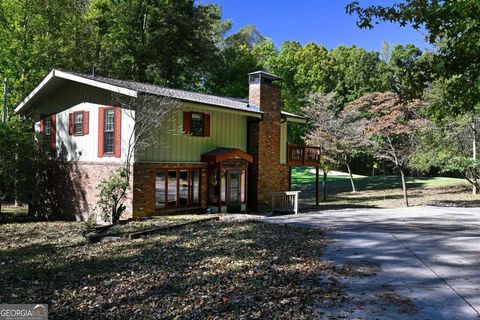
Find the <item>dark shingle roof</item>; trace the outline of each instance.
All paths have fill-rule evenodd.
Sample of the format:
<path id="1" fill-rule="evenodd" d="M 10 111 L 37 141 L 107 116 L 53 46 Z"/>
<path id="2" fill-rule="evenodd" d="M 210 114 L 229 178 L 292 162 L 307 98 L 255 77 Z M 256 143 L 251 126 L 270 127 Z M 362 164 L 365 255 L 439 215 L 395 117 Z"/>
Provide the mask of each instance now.
<path id="1" fill-rule="evenodd" d="M 188 101 L 205 104 L 240 110 L 250 112 L 261 113 L 258 106 L 248 104 L 248 100 L 237 98 L 224 97 L 176 89 L 171 89 L 151 84 L 115 79 L 104 77 L 68 72 L 78 76 L 116 86 L 145 93 L 170 97 L 185 101 Z"/>

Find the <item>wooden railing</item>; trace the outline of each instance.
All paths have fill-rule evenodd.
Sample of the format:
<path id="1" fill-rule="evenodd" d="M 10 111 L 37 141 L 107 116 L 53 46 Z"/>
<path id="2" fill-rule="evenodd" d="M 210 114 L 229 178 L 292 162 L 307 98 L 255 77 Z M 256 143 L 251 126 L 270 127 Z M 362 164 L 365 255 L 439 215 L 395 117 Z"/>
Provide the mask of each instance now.
<path id="1" fill-rule="evenodd" d="M 320 147 L 301 145 L 296 145 L 288 144 L 288 151 L 287 158 L 289 166 L 318 166 L 320 159 Z"/>

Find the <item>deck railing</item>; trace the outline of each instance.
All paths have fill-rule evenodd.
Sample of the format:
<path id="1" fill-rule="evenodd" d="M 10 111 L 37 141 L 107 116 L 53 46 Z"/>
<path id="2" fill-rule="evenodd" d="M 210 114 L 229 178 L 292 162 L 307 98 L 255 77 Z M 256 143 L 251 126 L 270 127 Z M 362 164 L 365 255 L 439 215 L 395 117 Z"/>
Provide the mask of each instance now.
<path id="1" fill-rule="evenodd" d="M 288 153 L 287 157 L 289 166 L 317 166 L 320 161 L 320 147 L 311 146 L 303 145 L 298 145 L 288 144 Z"/>
<path id="2" fill-rule="evenodd" d="M 300 191 L 287 191 L 285 192 L 276 192 L 272 193 L 272 214 L 277 212 L 286 213 L 291 213 L 298 214 L 298 200 Z"/>

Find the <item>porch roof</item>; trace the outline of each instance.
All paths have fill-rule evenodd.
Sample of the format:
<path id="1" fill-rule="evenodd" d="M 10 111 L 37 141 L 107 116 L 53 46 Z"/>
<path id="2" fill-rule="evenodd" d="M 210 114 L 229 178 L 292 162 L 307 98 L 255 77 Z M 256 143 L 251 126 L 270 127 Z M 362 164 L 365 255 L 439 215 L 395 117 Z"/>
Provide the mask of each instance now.
<path id="1" fill-rule="evenodd" d="M 202 154 L 201 159 L 204 162 L 220 162 L 229 159 L 236 158 L 234 157 L 240 158 L 249 162 L 253 162 L 253 157 L 249 154 L 239 149 L 233 148 L 218 148 L 213 150 L 206 153 Z"/>

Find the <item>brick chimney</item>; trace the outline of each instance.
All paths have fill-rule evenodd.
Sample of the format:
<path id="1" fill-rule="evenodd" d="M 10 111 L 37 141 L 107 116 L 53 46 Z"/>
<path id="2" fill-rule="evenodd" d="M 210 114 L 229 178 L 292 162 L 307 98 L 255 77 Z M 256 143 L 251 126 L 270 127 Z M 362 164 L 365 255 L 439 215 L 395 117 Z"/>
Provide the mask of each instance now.
<path id="1" fill-rule="evenodd" d="M 256 106 L 263 112 L 262 120 L 252 120 L 249 122 L 248 151 L 253 157 L 254 160 L 249 169 L 248 188 L 249 209 L 255 211 L 271 210 L 271 196 L 272 192 L 288 191 L 288 165 L 280 163 L 281 119 L 281 91 L 280 86 L 275 83 L 282 79 L 271 74 L 262 71 L 258 71 L 249 74 L 249 104 Z"/>

